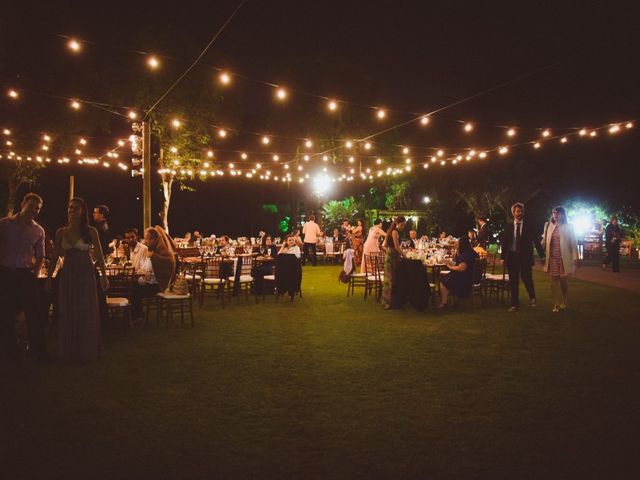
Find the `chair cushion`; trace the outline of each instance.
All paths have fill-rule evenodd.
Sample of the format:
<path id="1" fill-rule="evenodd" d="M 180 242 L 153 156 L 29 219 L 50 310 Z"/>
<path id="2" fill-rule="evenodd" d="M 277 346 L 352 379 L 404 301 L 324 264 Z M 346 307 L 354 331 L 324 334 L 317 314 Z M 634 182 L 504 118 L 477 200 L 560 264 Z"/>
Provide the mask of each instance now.
<path id="1" fill-rule="evenodd" d="M 367 280 L 372 281 L 377 281 L 378 279 L 379 278 L 374 275 L 368 275 L 367 278 Z"/>
<path id="2" fill-rule="evenodd" d="M 205 284 L 212 285 L 216 285 L 225 283 L 225 279 L 215 278 L 205 278 L 204 281 Z"/>
<path id="3" fill-rule="evenodd" d="M 442 275 L 446 275 L 450 273 L 450 270 L 441 270 L 440 273 Z"/>
<path id="4" fill-rule="evenodd" d="M 264 275 L 263 279 L 269 281 L 275 281 L 275 275 Z"/>
<path id="5" fill-rule="evenodd" d="M 157 297 L 159 297 L 166 300 L 177 300 L 188 299 L 190 298 L 190 294 L 186 294 L 182 295 L 176 294 L 169 292 L 162 292 L 157 294 Z"/>
<path id="6" fill-rule="evenodd" d="M 196 274 L 195 276 L 190 274 L 186 274 L 185 277 L 186 280 L 201 280 L 201 275 Z"/>
<path id="7" fill-rule="evenodd" d="M 242 283 L 248 283 L 253 281 L 253 277 L 250 275 L 240 275 L 239 282 Z M 230 281 L 232 284 L 235 280 L 236 279 L 230 278 Z"/>
<path id="8" fill-rule="evenodd" d="M 125 307 L 129 305 L 129 301 L 127 298 L 121 297 L 107 297 L 106 302 L 107 300 L 107 307 Z"/>
<path id="9" fill-rule="evenodd" d="M 366 277 L 366 273 L 354 273 L 350 276 L 358 278 L 362 278 Z"/>

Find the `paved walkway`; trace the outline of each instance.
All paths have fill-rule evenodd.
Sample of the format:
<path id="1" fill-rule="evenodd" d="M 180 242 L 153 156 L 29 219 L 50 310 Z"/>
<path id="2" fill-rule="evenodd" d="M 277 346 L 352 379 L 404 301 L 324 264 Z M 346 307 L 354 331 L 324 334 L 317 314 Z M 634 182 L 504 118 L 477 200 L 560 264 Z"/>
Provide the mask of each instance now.
<path id="1" fill-rule="evenodd" d="M 573 276 L 575 278 L 613 287 L 620 288 L 640 293 L 640 269 L 636 268 L 622 268 L 620 273 L 613 273 L 610 266 L 607 270 L 603 270 L 600 266 L 587 265 L 579 268 Z M 535 269 L 542 270 L 542 268 L 537 264 Z"/>

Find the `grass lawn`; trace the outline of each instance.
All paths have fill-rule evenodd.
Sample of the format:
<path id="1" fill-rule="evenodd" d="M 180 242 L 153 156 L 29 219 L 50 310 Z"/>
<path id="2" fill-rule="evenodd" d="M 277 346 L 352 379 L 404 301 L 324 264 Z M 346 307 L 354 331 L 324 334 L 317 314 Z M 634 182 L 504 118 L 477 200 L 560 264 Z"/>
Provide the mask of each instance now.
<path id="1" fill-rule="evenodd" d="M 385 311 L 375 301 L 346 296 L 346 285 L 336 283 L 338 266 L 304 269 L 303 300 L 232 303 L 223 310 L 213 299 L 196 314 L 196 328 L 150 328 L 130 334 L 114 329 L 107 333 L 106 358 L 88 365 L 53 364 L 0 370 L 0 477 L 8 478 L 639 478 L 640 374 L 640 295 L 576 280 L 571 285 L 569 311 L 552 315 L 547 278 L 536 272 L 539 306 L 511 314 L 495 303 L 484 309 L 468 306 L 443 312 Z"/>

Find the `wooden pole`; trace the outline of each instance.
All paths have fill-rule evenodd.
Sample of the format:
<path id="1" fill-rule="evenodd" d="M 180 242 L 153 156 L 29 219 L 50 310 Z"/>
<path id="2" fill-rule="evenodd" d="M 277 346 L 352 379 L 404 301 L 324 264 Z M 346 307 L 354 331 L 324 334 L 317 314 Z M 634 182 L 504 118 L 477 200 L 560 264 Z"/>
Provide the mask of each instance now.
<path id="1" fill-rule="evenodd" d="M 143 122 L 142 130 L 143 128 L 143 226 L 145 230 L 151 226 L 151 135 L 150 122 Z"/>
<path id="2" fill-rule="evenodd" d="M 74 199 L 74 177 L 72 174 L 69 178 L 69 202 L 73 197 Z"/>

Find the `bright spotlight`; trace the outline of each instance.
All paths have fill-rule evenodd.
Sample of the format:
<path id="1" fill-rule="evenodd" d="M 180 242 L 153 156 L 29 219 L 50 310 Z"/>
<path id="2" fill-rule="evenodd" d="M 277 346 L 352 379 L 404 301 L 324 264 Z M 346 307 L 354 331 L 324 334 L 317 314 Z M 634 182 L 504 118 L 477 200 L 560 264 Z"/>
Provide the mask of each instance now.
<path id="1" fill-rule="evenodd" d="M 327 193 L 331 186 L 331 180 L 328 175 L 316 175 L 313 179 L 313 191 L 317 196 L 322 196 Z"/>

